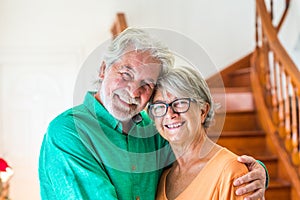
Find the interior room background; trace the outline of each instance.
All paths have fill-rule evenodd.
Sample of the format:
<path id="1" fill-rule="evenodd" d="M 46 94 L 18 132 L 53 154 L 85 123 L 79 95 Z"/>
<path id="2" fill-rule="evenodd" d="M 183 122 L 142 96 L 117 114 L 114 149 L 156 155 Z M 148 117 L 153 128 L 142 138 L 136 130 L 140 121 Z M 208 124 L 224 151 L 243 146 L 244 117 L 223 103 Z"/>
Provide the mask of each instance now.
<path id="1" fill-rule="evenodd" d="M 49 123 L 56 115 L 73 106 L 73 92 L 77 76 L 86 57 L 99 45 L 111 37 L 110 28 L 117 12 L 124 12 L 129 26 L 142 27 L 162 28 L 176 31 L 190 38 L 203 47 L 216 66 L 220 70 L 253 50 L 255 43 L 255 0 L 230 0 L 226 1 L 216 0 L 192 0 L 188 1 L 174 0 L 85 0 L 54 0 L 50 1 L 40 0 L 0 0 L 0 156 L 6 159 L 13 168 L 15 173 L 11 181 L 10 196 L 12 200 L 39 200 L 38 165 L 38 158 L 41 141 Z M 300 57 L 300 0 L 293 0 L 286 22 L 280 34 L 282 42 L 298 64 Z M 280 4 L 276 9 L 281 12 Z"/>

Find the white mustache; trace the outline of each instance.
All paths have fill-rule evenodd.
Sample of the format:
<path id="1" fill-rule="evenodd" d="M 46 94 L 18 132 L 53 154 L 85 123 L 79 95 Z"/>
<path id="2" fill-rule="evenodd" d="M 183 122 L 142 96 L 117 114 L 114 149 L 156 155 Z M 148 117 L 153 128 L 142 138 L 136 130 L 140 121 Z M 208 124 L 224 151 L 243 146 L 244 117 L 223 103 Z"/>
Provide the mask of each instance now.
<path id="1" fill-rule="evenodd" d="M 130 97 L 130 95 L 128 94 L 129 93 L 123 90 L 118 90 L 114 92 L 116 93 L 114 94 L 117 94 L 121 100 L 127 103 L 128 104 L 132 104 L 139 105 L 140 103 L 140 101 L 138 99 Z"/>

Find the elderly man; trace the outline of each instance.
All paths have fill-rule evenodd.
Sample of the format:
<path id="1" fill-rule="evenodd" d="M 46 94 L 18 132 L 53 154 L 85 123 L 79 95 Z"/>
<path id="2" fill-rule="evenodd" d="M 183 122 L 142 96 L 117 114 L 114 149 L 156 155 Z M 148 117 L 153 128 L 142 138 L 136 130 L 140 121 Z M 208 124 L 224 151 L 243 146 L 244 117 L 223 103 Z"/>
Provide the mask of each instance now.
<path id="1" fill-rule="evenodd" d="M 167 71 L 169 67 L 173 67 L 173 55 L 167 48 L 140 29 L 127 29 L 114 39 L 106 52 L 99 71 L 100 87 L 97 92 L 88 92 L 83 103 L 60 114 L 50 124 L 42 144 L 39 163 L 39 174 L 42 199 L 93 199 L 129 199 L 155 199 L 157 185 L 164 167 L 169 166 L 175 159 L 169 145 L 158 133 L 145 111 L 143 111 L 151 96 L 159 77 Z M 265 189 L 265 169 L 252 158 L 247 157 L 242 161 L 252 166 L 249 173 L 237 180 L 238 184 L 249 183 L 239 192 L 246 193 L 256 191 L 250 196 L 254 199 L 262 197 Z"/>

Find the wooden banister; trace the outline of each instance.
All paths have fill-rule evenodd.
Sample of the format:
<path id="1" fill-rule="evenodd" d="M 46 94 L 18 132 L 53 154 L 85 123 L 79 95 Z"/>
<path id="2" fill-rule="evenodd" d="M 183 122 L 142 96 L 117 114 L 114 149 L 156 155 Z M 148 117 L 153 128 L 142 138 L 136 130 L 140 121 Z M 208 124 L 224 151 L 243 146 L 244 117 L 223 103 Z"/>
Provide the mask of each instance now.
<path id="1" fill-rule="evenodd" d="M 112 26 L 111 27 L 111 33 L 113 37 L 113 38 L 117 36 L 120 33 L 127 28 L 127 24 L 126 20 L 125 15 L 124 13 L 117 13 L 116 16 L 115 21 L 114 21 Z"/>
<path id="2" fill-rule="evenodd" d="M 289 178 L 294 187 L 294 191 L 300 199 L 300 74 L 299 70 L 280 42 L 278 36 L 278 32 L 287 14 L 289 6 L 290 0 L 286 0 L 285 9 L 277 26 L 273 25 L 272 21 L 273 11 L 272 7 L 273 2 L 271 1 L 271 10 L 267 11 L 264 0 L 256 0 L 256 47 L 251 60 L 252 65 L 251 78 L 252 86 L 255 90 L 254 97 L 258 111 L 260 120 L 263 128 L 272 140 L 272 142 L 276 147 L 277 152 L 288 174 Z"/>
<path id="3" fill-rule="evenodd" d="M 279 31 L 285 19 L 288 12 L 289 7 L 290 3 L 290 0 L 285 0 L 285 9 L 279 22 L 276 28 L 277 30 L 278 31 Z"/>
<path id="4" fill-rule="evenodd" d="M 292 60 L 284 48 L 281 44 L 277 36 L 277 31 L 272 24 L 270 16 L 269 16 L 265 5 L 264 0 L 256 0 L 257 7 L 257 13 L 259 16 L 261 23 L 264 35 L 268 42 L 269 48 L 273 51 L 276 56 L 278 61 L 284 66 L 288 66 L 290 67 L 285 67 L 285 71 L 292 76 L 291 79 L 294 80 L 299 80 L 295 82 L 295 83 L 299 89 L 300 88 L 300 73 L 294 62 Z"/>

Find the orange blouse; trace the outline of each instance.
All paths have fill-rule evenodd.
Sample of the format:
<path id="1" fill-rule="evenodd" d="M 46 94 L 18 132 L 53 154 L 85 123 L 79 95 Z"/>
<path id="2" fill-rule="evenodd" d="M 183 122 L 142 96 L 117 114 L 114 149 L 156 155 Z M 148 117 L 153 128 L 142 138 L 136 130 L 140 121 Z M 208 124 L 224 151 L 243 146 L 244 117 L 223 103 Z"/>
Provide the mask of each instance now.
<path id="1" fill-rule="evenodd" d="M 248 171 L 247 167 L 243 164 L 237 161 L 237 155 L 236 155 L 225 148 L 220 149 L 199 173 L 186 189 L 175 199 L 178 200 L 194 200 L 198 199 L 205 200 L 219 200 L 240 199 L 242 200 L 244 196 L 236 196 L 234 191 L 238 188 L 233 186 L 233 182 L 235 178 L 239 177 L 247 173 Z M 168 200 L 165 192 L 166 184 L 166 178 L 170 170 L 169 168 L 162 174 L 158 188 L 156 199 L 159 200 Z"/>

